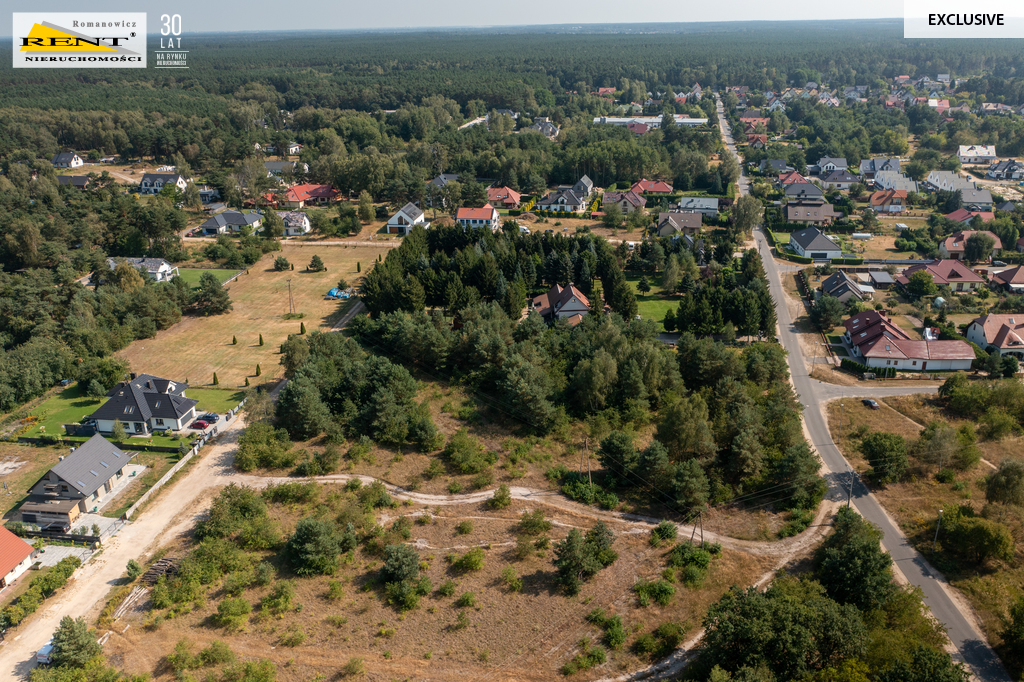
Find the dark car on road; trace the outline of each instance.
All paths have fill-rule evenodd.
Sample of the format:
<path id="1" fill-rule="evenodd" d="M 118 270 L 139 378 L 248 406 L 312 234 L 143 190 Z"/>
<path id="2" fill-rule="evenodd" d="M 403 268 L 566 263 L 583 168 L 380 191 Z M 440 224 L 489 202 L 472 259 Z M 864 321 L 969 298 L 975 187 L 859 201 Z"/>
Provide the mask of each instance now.
<path id="1" fill-rule="evenodd" d="M 211 424 L 217 423 L 220 419 L 220 415 L 213 413 L 207 413 L 202 415 L 201 415 L 200 419 L 207 422 Z"/>
<path id="2" fill-rule="evenodd" d="M 67 534 L 70 530 L 70 524 L 66 522 L 53 522 L 41 528 L 41 531 L 45 533 L 58 534 Z"/>
<path id="3" fill-rule="evenodd" d="M 871 399 L 863 399 L 862 402 L 864 405 L 871 409 L 876 410 L 880 409 L 879 404 L 875 400 Z"/>

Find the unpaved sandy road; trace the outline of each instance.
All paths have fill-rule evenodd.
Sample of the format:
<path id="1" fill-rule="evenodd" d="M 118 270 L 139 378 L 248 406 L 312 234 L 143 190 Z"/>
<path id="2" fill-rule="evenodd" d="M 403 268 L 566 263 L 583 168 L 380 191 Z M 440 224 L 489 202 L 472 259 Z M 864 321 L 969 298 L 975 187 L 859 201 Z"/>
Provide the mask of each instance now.
<path id="1" fill-rule="evenodd" d="M 164 531 L 174 523 L 175 519 L 211 486 L 224 485 L 238 437 L 244 428 L 244 419 L 240 416 L 221 433 L 216 442 L 208 447 L 187 474 L 162 492 L 135 522 L 130 523 L 104 545 L 103 549 L 75 573 L 66 587 L 53 597 L 43 602 L 40 608 L 25 625 L 9 632 L 6 644 L 0 650 L 0 680 L 26 679 L 34 663 L 35 653 L 52 635 L 64 615 L 83 616 L 91 622 L 102 607 L 106 596 L 122 575 L 129 560 L 143 558 L 175 536 Z M 179 533 L 191 526 L 191 521 L 183 529 L 179 523 L 173 532 Z"/>

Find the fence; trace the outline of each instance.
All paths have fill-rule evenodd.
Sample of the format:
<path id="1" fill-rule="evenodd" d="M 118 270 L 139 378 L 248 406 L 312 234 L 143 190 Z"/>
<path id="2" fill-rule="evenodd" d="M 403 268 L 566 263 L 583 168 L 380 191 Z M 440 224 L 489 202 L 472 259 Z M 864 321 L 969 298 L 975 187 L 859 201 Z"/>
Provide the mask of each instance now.
<path id="1" fill-rule="evenodd" d="M 158 490 L 164 485 L 191 460 L 191 458 L 217 433 L 215 432 L 201 437 L 198 443 L 192 448 L 148 490 L 125 512 L 125 518 L 130 519 L 135 512 Z M 225 425 L 230 422 L 245 403 L 245 398 L 233 409 L 228 412 Z"/>

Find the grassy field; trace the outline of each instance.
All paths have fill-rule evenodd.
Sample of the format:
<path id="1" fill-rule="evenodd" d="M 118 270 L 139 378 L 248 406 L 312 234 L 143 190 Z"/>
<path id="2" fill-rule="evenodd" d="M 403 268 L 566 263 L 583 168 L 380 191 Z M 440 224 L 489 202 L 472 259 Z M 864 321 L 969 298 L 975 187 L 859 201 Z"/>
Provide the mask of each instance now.
<path id="1" fill-rule="evenodd" d="M 198 285 L 201 275 L 205 272 L 212 272 L 218 279 L 222 283 L 234 276 L 239 271 L 227 269 L 212 269 L 190 268 L 179 268 L 179 277 L 193 287 Z"/>
<path id="2" fill-rule="evenodd" d="M 25 491 L 58 461 L 58 458 L 66 449 L 53 446 L 35 446 L 5 442 L 0 442 L 0 472 L 0 479 L 7 485 L 7 489 L 0 491 L 0 513 L 5 520 L 10 517 L 9 512 L 23 500 Z"/>
<path id="3" fill-rule="evenodd" d="M 252 383 L 279 378 L 283 372 L 279 364 L 279 346 L 292 334 L 298 334 L 303 323 L 308 331 L 330 328 L 340 314 L 343 302 L 324 300 L 324 295 L 343 277 L 352 287 L 357 285 L 379 255 L 387 252 L 385 247 L 348 247 L 285 243 L 282 251 L 269 254 L 228 286 L 233 305 L 233 312 L 212 317 L 187 317 L 169 329 L 158 332 L 155 338 L 135 342 L 118 354 L 129 361 L 133 370 L 181 380 L 187 378 L 192 386 L 209 386 L 216 371 L 221 386 L 239 388 L 249 378 Z M 312 273 L 303 271 L 314 254 L 319 255 L 327 267 L 327 272 Z M 295 264 L 295 271 L 275 272 L 271 264 L 279 254 Z M 289 311 L 289 279 L 295 311 L 303 315 L 302 319 L 283 319 Z M 258 380 L 255 375 L 257 363 L 261 366 L 262 375 Z M 261 333 L 265 344 L 258 345 Z M 232 344 L 232 337 L 237 337 L 237 345 Z M 358 263 L 362 273 L 356 273 Z"/>
<path id="4" fill-rule="evenodd" d="M 64 435 L 63 425 L 67 423 L 78 423 L 84 417 L 92 413 L 105 402 L 106 398 L 93 398 L 86 396 L 79 383 L 75 383 L 61 391 L 41 404 L 31 414 L 38 419 L 32 427 L 20 435 L 36 438 L 45 435 Z M 209 387 L 189 389 L 186 393 L 188 397 L 198 401 L 197 413 L 209 411 L 223 413 L 235 407 L 244 397 L 244 391 Z M 152 440 L 153 444 L 177 446 L 178 441 L 172 441 L 161 436 L 155 436 Z M 145 439 L 138 442 L 149 442 L 150 439 Z"/>
<path id="5" fill-rule="evenodd" d="M 643 318 L 658 321 L 660 332 L 665 330 L 661 324 L 668 310 L 678 308 L 680 296 L 676 295 L 668 296 L 664 295 L 661 283 L 663 274 L 648 275 L 648 281 L 652 288 L 645 296 L 635 289 L 642 276 L 640 273 L 632 272 L 627 274 L 626 278 L 633 288 L 636 294 L 638 305 L 638 314 Z"/>

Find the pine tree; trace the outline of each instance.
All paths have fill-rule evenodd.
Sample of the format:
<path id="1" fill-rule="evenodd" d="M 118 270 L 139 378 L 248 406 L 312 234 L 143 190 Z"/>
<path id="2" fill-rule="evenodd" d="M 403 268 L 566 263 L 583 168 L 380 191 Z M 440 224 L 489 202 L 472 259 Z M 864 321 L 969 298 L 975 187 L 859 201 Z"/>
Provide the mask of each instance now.
<path id="1" fill-rule="evenodd" d="M 264 340 L 262 334 L 260 334 L 259 337 L 259 345 L 262 346 L 264 345 Z"/>
<path id="2" fill-rule="evenodd" d="M 233 336 L 232 343 L 232 345 L 237 345 L 237 337 L 235 336 Z"/>
<path id="3" fill-rule="evenodd" d="M 250 386 L 250 382 L 248 377 L 245 377 L 245 379 L 244 386 L 248 387 Z"/>
<path id="4" fill-rule="evenodd" d="M 256 377 L 261 376 L 262 371 L 261 370 L 261 365 L 257 364 L 255 372 Z"/>
<path id="5" fill-rule="evenodd" d="M 357 273 L 360 273 L 361 271 L 361 265 L 358 261 L 357 263 Z"/>
<path id="6" fill-rule="evenodd" d="M 216 372 L 214 372 L 213 375 L 212 385 L 216 386 L 219 385 L 219 380 Z"/>
<path id="7" fill-rule="evenodd" d="M 53 638 L 53 646 L 52 657 L 54 666 L 73 668 L 84 668 L 94 658 L 102 653 L 102 647 L 98 644 L 94 635 L 90 633 L 84 618 L 73 619 L 69 616 L 64 616 Z"/>
<path id="8" fill-rule="evenodd" d="M 318 255 L 314 254 L 309 264 L 308 269 L 314 272 L 318 272 L 326 270 L 326 268 L 322 260 Z"/>
<path id="9" fill-rule="evenodd" d="M 306 329 L 304 323 L 300 323 L 300 335 L 304 335 L 306 333 Z"/>

